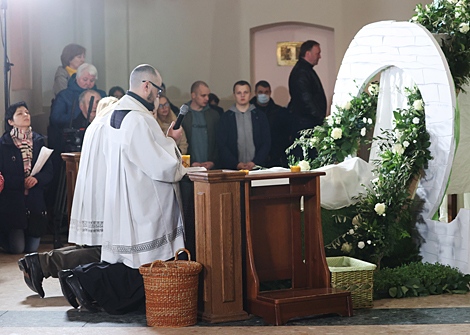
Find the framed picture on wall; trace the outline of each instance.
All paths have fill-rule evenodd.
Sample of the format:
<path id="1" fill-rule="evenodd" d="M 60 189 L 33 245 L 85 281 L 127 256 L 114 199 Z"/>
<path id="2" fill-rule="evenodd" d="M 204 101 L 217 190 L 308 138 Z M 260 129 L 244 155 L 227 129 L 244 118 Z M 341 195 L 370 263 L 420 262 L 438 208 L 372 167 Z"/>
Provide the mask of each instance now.
<path id="1" fill-rule="evenodd" d="M 294 66 L 299 58 L 300 49 L 302 42 L 277 42 L 277 62 L 278 66 Z"/>

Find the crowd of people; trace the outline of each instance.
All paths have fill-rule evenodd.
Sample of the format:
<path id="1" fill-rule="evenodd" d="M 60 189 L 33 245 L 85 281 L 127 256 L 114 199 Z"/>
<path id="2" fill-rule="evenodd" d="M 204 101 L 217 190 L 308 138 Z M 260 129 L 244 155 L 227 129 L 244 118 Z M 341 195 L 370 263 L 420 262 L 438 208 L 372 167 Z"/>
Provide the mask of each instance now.
<path id="1" fill-rule="evenodd" d="M 179 248 L 184 247 L 184 227 L 181 213 L 182 207 L 178 183 L 187 171 L 182 164 L 182 155 L 190 154 L 191 166 L 198 167 L 252 170 L 256 167 L 288 166 L 285 151 L 301 129 L 310 128 L 322 123 L 326 113 L 326 99 L 321 83 L 313 68 L 320 58 L 320 45 L 314 41 L 306 41 L 301 47 L 299 60 L 288 80 L 292 99 L 288 107 L 278 106 L 271 97 L 271 86 L 266 80 L 258 81 L 253 91 L 249 82 L 241 80 L 233 84 L 234 103 L 226 112 L 218 106 L 219 99 L 211 92 L 207 83 L 198 80 L 191 85 L 191 100 L 186 103 L 188 111 L 179 130 L 172 129 L 179 110 L 168 98 L 160 74 L 149 64 L 140 65 L 131 72 L 128 92 L 114 86 L 109 92 L 110 97 L 96 87 L 97 69 L 85 61 L 85 49 L 73 43 L 64 49 L 54 83 L 55 98 L 52 104 L 48 132 L 48 144 L 55 151 L 36 174 L 31 174 L 44 143 L 44 136 L 32 132 L 30 115 L 25 103 L 13 104 L 5 114 L 7 130 L 0 140 L 0 173 L 4 180 L 4 188 L 0 193 L 0 246 L 9 253 L 29 253 L 17 262 L 29 287 L 43 298 L 42 280 L 48 277 L 59 278 L 63 293 L 69 303 L 76 308 L 80 305 L 93 312 L 101 308 L 112 314 L 120 314 L 143 308 L 145 298 L 142 276 L 137 272 L 140 265 L 157 260 L 170 260 Z M 35 253 L 45 229 L 46 207 L 44 192 L 57 179 L 61 166 L 60 154 L 69 149 L 65 134 L 86 129 L 80 143 L 81 156 L 72 207 L 68 241 L 76 245 L 40 253 Z"/>

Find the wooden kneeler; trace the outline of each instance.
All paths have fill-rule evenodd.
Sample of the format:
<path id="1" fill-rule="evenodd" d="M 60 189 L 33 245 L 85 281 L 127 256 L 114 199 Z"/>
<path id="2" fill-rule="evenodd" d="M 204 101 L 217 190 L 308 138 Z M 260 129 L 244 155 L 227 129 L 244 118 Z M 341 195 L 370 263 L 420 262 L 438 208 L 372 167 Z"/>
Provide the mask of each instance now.
<path id="1" fill-rule="evenodd" d="M 284 173 L 249 175 L 245 177 L 245 200 L 247 259 L 246 308 L 247 312 L 260 316 L 268 323 L 279 325 L 285 324 L 291 318 L 330 313 L 337 313 L 343 316 L 352 316 L 353 312 L 350 292 L 331 288 L 330 275 L 325 256 L 321 223 L 319 179 L 323 172 L 289 172 Z M 260 292 L 260 281 L 292 279 L 292 289 Z M 257 180 L 287 178 L 290 184 L 252 187 L 252 182 Z M 302 234 L 300 200 L 304 195 L 304 228 L 305 262 L 302 254 Z"/>

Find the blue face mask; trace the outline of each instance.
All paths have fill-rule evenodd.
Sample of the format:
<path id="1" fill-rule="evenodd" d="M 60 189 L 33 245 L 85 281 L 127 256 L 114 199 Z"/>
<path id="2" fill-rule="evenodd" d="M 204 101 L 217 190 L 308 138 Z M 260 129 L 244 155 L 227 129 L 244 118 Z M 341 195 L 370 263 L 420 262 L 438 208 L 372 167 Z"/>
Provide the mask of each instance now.
<path id="1" fill-rule="evenodd" d="M 268 103 L 270 98 L 269 95 L 265 94 L 259 94 L 258 96 L 257 94 L 257 99 L 260 104 L 264 104 Z"/>

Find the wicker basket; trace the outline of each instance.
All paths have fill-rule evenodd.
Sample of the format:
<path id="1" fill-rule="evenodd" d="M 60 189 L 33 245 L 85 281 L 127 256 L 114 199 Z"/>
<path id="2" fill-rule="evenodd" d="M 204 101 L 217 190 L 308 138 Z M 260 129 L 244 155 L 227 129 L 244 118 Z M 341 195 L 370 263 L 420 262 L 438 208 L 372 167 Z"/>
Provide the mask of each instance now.
<path id="1" fill-rule="evenodd" d="M 369 308 L 373 307 L 373 272 L 377 265 L 349 257 L 328 257 L 326 258 L 331 274 L 331 283 L 333 288 L 343 289 L 351 292 L 352 302 L 354 309 L 365 308 Z"/>
<path id="2" fill-rule="evenodd" d="M 190 260 L 190 254 L 188 250 L 184 249 L 179 249 L 176 253 L 174 261 L 158 261 L 140 266 L 139 270 L 143 277 L 145 289 L 146 301 L 146 309 L 147 325 L 157 327 L 179 327 L 192 325 L 197 323 L 197 306 L 198 284 L 199 274 L 202 269 L 202 264 Z M 187 252 L 189 261 L 184 261 L 178 260 L 177 255 L 182 250 Z"/>

